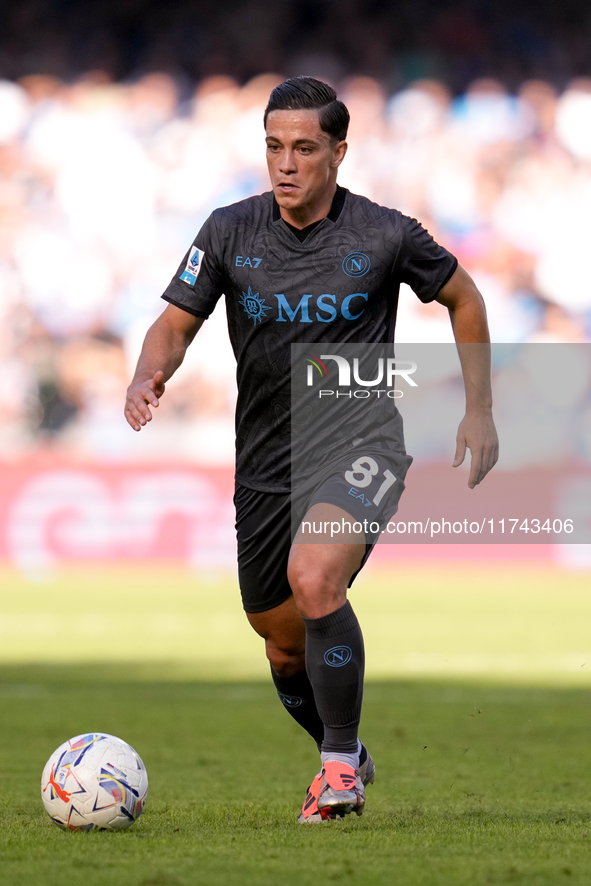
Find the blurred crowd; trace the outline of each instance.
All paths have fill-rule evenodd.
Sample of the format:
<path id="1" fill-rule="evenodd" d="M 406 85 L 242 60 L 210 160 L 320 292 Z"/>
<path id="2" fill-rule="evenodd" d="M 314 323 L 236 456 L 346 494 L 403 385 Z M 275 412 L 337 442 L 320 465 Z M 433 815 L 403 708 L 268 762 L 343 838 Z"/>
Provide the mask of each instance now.
<path id="1" fill-rule="evenodd" d="M 222 465 L 231 462 L 233 449 L 234 363 L 227 343 L 223 308 L 208 320 L 159 406 L 157 420 L 137 437 L 122 421 L 124 393 L 146 329 L 165 306 L 159 297 L 199 228 L 212 209 L 268 189 L 262 115 L 270 91 L 281 78 L 271 74 L 258 75 L 242 86 L 228 75 L 204 77 L 189 95 L 169 73 L 150 73 L 129 82 L 114 82 L 104 73 L 92 73 L 69 84 L 43 73 L 0 82 L 0 375 L 2 379 L 0 457 L 13 457 L 42 448 L 112 459 L 166 455 Z M 341 185 L 417 218 L 468 268 L 486 298 L 493 341 L 588 342 L 591 334 L 591 285 L 586 264 L 591 232 L 591 80 L 575 78 L 560 92 L 544 80 L 529 80 L 511 95 L 498 81 L 483 77 L 455 98 L 438 79 L 422 79 L 390 95 L 378 80 L 367 76 L 344 79 L 338 88 L 351 113 L 349 151 L 340 175 Z M 437 305 L 422 306 L 410 291 L 402 292 L 398 339 L 423 342 L 452 340 L 447 313 Z"/>
<path id="2" fill-rule="evenodd" d="M 45 73 L 70 81 L 93 67 L 104 71 L 115 81 L 127 80 L 157 69 L 172 75 L 185 89 L 211 75 L 225 74 L 243 82 L 268 71 L 277 70 L 289 77 L 304 71 L 338 83 L 360 71 L 379 80 L 389 92 L 398 91 L 412 81 L 428 77 L 443 81 L 458 95 L 477 77 L 496 77 L 513 89 L 526 80 L 543 77 L 560 86 L 589 71 L 589 43 L 591 36 L 590 8 L 580 0 L 520 0 L 519 4 L 506 0 L 396 0 L 223 0 L 167 0 L 92 0 L 21 0 L 0 5 L 0 75 L 15 81 L 28 74 Z"/>

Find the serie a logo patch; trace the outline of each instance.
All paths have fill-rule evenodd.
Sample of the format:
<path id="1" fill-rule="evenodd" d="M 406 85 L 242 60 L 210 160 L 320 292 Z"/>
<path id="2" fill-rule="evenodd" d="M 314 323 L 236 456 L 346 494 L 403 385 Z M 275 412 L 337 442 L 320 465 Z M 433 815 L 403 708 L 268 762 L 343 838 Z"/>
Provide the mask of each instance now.
<path id="1" fill-rule="evenodd" d="M 188 260 L 185 268 L 179 278 L 191 286 L 194 286 L 201 266 L 204 258 L 205 253 L 196 246 L 192 246 L 190 251 Z"/>

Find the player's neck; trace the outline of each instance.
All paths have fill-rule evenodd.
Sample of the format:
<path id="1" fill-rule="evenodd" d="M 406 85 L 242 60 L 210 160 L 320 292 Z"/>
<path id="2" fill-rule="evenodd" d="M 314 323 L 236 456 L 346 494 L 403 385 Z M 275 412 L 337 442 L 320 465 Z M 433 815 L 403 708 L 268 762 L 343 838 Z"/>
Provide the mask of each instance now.
<path id="1" fill-rule="evenodd" d="M 327 217 L 331 210 L 337 187 L 336 180 L 331 185 L 318 201 L 313 204 L 308 204 L 304 206 L 292 208 L 279 207 L 281 218 L 292 226 L 301 230 Z"/>

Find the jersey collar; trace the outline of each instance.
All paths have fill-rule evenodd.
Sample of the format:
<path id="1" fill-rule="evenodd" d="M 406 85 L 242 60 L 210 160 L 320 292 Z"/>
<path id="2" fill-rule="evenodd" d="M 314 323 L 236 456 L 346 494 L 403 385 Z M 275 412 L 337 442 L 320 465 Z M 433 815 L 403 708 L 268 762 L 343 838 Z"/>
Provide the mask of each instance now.
<path id="1" fill-rule="evenodd" d="M 348 191 L 347 189 L 337 185 L 335 195 L 334 195 L 330 211 L 326 217 L 333 223 L 337 221 L 343 208 Z M 273 223 L 281 219 L 280 209 L 273 194 L 272 198 L 273 214 Z M 315 226 L 317 223 L 313 223 Z"/>

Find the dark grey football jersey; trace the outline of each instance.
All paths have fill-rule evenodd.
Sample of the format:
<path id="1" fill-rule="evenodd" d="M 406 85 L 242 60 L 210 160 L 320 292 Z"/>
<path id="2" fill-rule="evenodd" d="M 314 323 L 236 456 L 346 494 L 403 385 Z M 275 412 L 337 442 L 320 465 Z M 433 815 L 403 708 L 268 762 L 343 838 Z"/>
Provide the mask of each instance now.
<path id="1" fill-rule="evenodd" d="M 339 187 L 330 215 L 319 223 L 302 242 L 282 219 L 271 191 L 214 211 L 202 228 L 162 298 L 196 316 L 209 317 L 221 295 L 225 294 L 229 333 L 237 364 L 238 398 L 236 419 L 237 479 L 242 485 L 261 491 L 284 492 L 290 489 L 290 364 L 292 343 L 343 342 L 392 343 L 400 282 L 408 283 L 423 303 L 432 301 L 454 272 L 458 261 L 435 241 L 417 221 Z"/>

